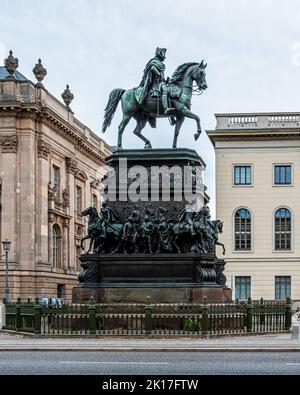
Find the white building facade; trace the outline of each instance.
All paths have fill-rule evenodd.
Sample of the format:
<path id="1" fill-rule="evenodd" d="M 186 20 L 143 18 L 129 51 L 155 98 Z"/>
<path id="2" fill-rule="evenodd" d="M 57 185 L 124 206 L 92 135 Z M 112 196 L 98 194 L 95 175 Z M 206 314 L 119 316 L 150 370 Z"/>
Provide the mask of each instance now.
<path id="1" fill-rule="evenodd" d="M 289 113 L 269 114 L 224 114 L 216 115 L 217 125 L 215 130 L 207 132 L 215 148 L 216 158 L 216 216 L 224 221 L 224 232 L 221 238 L 227 249 L 226 253 L 228 285 L 233 288 L 233 297 L 242 300 L 249 297 L 253 299 L 282 300 L 290 297 L 294 300 L 300 300 L 300 114 Z"/>

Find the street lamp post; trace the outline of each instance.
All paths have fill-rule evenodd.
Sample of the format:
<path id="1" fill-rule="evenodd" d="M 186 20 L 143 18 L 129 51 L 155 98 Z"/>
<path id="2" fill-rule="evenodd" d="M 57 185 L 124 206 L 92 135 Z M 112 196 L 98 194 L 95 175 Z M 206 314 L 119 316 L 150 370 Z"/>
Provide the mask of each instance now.
<path id="1" fill-rule="evenodd" d="M 5 241 L 2 241 L 3 249 L 5 253 L 5 285 L 4 298 L 6 303 L 10 302 L 9 301 L 9 293 L 8 274 L 8 253 L 10 249 L 11 242 L 6 239 Z"/>

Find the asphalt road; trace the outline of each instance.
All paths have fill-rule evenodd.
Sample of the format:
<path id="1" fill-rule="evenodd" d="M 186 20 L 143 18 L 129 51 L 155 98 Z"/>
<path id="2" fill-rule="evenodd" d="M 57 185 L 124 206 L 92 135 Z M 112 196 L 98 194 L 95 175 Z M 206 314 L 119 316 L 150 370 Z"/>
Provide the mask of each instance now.
<path id="1" fill-rule="evenodd" d="M 43 374 L 50 375 L 58 374 L 67 375 L 146 375 L 189 375 L 218 374 L 222 375 L 231 374 L 253 374 L 257 375 L 268 374 L 300 374 L 300 353 L 275 353 L 271 352 L 263 353 L 225 353 L 214 353 L 154 352 L 29 352 L 13 352 L 0 352 L 0 375 L 39 375 Z"/>

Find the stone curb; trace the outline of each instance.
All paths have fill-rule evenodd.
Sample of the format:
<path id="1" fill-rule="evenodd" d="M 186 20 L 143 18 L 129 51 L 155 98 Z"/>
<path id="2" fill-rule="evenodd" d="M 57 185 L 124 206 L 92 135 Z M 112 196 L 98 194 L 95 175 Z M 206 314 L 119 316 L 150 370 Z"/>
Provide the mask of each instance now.
<path id="1" fill-rule="evenodd" d="M 1 348 L 0 346 L 0 352 L 68 352 L 136 352 L 173 352 L 206 353 L 255 353 L 259 352 L 268 353 L 300 353 L 300 348 L 274 348 L 254 347 L 248 348 L 244 347 L 240 348 L 102 348 L 94 348 L 62 347 L 61 348 L 55 347 L 30 347 L 26 348 L 18 347 L 5 347 Z"/>

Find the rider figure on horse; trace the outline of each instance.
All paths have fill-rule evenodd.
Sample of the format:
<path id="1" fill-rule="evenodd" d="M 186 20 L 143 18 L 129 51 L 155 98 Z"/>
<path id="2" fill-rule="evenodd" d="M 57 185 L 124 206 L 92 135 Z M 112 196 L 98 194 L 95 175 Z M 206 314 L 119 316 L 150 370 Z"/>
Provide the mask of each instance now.
<path id="1" fill-rule="evenodd" d="M 159 98 L 161 95 L 164 112 L 167 115 L 171 113 L 173 109 L 169 107 L 168 91 L 168 87 L 165 78 L 164 74 L 165 70 L 165 66 L 164 62 L 166 58 L 166 49 L 162 48 L 157 48 L 156 50 L 155 57 L 150 60 L 147 64 L 145 68 L 143 78 L 139 86 L 143 88 L 140 94 L 139 99 L 139 104 L 143 104 L 143 103 L 148 95 L 154 97 Z"/>
<path id="2" fill-rule="evenodd" d="M 107 226 L 109 226 L 113 224 L 114 223 L 118 222 L 119 218 L 115 211 L 111 208 L 104 202 L 100 211 L 100 223 L 101 235 L 101 239 L 106 239 L 107 235 Z"/>

